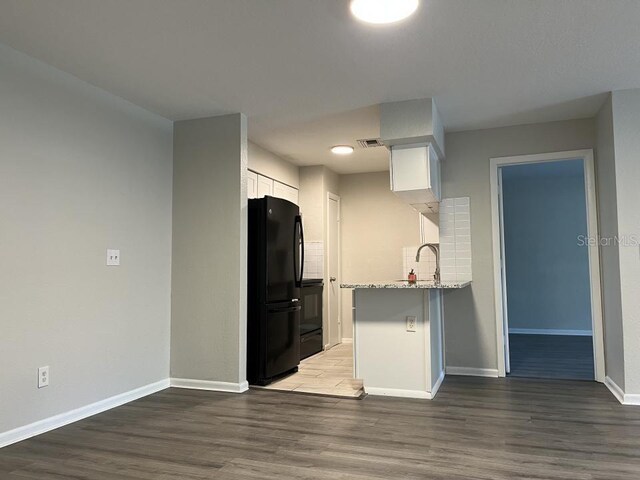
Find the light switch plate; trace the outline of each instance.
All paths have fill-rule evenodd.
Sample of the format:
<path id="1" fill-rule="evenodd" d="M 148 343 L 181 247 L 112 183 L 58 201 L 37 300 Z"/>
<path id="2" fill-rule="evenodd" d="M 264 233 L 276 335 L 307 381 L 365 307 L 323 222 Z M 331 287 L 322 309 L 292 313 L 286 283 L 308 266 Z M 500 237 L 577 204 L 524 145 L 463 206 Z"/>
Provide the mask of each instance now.
<path id="1" fill-rule="evenodd" d="M 106 265 L 109 266 L 119 266 L 120 264 L 120 250 L 118 249 L 107 249 Z"/>

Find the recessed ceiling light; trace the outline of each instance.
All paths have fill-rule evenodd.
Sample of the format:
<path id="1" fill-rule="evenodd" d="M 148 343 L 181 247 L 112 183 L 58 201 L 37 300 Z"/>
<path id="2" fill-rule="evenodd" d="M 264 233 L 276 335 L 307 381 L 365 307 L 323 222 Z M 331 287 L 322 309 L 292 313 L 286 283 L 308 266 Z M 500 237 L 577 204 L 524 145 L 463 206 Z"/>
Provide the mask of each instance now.
<path id="1" fill-rule="evenodd" d="M 332 153 L 338 155 L 349 155 L 353 153 L 355 149 L 351 146 L 347 145 L 338 145 L 332 147 L 331 150 Z"/>
<path id="2" fill-rule="evenodd" d="M 350 8 L 353 15 L 364 22 L 376 24 L 382 24 L 393 23 L 405 19 L 414 13 L 417 9 L 419 4 L 419 0 L 352 0 Z"/>

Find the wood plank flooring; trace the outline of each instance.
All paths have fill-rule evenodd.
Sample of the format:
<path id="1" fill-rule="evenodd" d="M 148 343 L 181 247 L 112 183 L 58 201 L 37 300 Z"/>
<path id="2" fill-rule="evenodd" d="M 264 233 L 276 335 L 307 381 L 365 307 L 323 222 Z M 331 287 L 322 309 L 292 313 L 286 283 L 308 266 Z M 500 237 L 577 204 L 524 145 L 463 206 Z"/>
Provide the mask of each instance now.
<path id="1" fill-rule="evenodd" d="M 282 391 L 292 391 L 300 393 L 308 393 L 353 398 L 360 398 L 364 393 L 362 380 L 354 379 L 353 364 L 353 344 L 339 344 L 328 350 L 317 354 L 302 361 L 297 372 L 273 383 L 265 387 L 253 387 Z"/>
<path id="2" fill-rule="evenodd" d="M 514 334 L 509 334 L 511 369 L 510 376 L 557 379 L 594 380 L 594 365 L 592 337 L 588 336 Z"/>
<path id="3" fill-rule="evenodd" d="M 238 395 L 191 390 L 169 389 L 118 408 L 0 450 L 0 479 L 5 480 L 90 479 L 94 480 L 173 479 L 342 479 L 494 479 L 498 480 L 529 479 L 615 480 L 640 478 L 640 408 L 620 405 L 603 385 L 593 382 L 550 381 L 513 378 L 493 379 L 448 376 L 434 401 L 369 396 L 360 401 L 257 390 Z"/>

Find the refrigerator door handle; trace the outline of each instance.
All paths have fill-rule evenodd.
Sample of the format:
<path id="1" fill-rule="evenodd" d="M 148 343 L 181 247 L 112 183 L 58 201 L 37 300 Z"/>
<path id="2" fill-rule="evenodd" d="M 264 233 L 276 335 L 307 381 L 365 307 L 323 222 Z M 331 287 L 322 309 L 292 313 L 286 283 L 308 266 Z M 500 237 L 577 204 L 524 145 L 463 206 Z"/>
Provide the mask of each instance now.
<path id="1" fill-rule="evenodd" d="M 298 289 L 302 287 L 302 282 L 304 270 L 304 236 L 301 216 L 297 215 L 295 218 L 294 239 L 294 270 L 295 285 Z M 299 266 L 295 263 L 296 252 L 299 252 Z"/>

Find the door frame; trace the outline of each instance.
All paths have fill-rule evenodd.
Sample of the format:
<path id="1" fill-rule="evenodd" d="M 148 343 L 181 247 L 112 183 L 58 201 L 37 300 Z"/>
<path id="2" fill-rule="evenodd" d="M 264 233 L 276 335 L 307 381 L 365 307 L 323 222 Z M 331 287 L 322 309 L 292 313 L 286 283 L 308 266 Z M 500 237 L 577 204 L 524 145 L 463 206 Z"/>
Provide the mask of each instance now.
<path id="1" fill-rule="evenodd" d="M 598 224 L 594 156 L 592 149 L 490 158 L 490 165 L 493 263 L 498 371 L 498 375 L 503 378 L 507 372 L 506 359 L 508 344 L 505 337 L 507 327 L 506 308 L 506 286 L 502 272 L 504 265 L 502 261 L 503 239 L 501 233 L 501 183 L 499 179 L 500 168 L 504 166 L 570 160 L 582 160 L 584 168 L 586 205 L 587 211 L 587 235 L 591 238 L 598 238 Z M 593 339 L 594 367 L 595 380 L 602 383 L 605 379 L 605 365 L 600 260 L 598 242 L 589 242 L 588 251 Z"/>
<path id="2" fill-rule="evenodd" d="M 336 276 L 338 282 L 341 280 L 341 215 L 341 197 L 331 192 L 327 192 L 326 203 L 326 222 L 327 226 L 326 231 L 326 277 L 328 281 L 331 275 L 330 268 L 331 251 L 330 244 L 331 227 L 329 201 L 336 201 L 338 213 L 337 217 L 338 230 L 337 234 L 338 242 L 337 252 L 338 272 Z M 342 314 L 341 310 L 342 306 L 341 295 L 341 291 L 338 283 L 337 288 L 337 306 L 338 316 L 337 320 L 338 330 L 338 343 L 342 343 L 343 339 L 342 320 Z M 325 348 L 330 346 L 331 322 L 331 300 L 330 293 L 331 283 L 329 280 L 327 292 L 327 340 L 325 343 Z"/>

